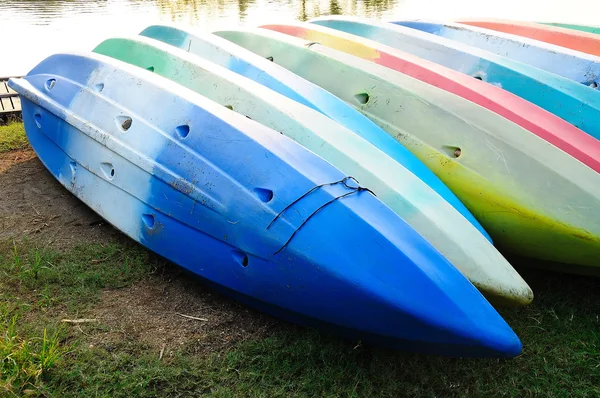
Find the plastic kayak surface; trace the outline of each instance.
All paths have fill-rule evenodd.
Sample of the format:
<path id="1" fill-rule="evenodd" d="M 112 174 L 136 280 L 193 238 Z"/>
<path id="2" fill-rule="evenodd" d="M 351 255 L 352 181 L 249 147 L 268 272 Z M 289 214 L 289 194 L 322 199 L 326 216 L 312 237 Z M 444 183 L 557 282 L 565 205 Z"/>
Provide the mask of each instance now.
<path id="1" fill-rule="evenodd" d="M 600 173 L 600 141 L 589 135 L 557 116 L 505 90 L 427 60 L 419 58 L 383 44 L 354 35 L 314 24 L 300 23 L 263 25 L 264 28 L 280 32 L 322 44 L 327 46 L 368 60 L 395 70 L 460 96 L 486 108 L 512 121 L 573 156 L 596 171 Z"/>
<path id="2" fill-rule="evenodd" d="M 484 28 L 526 37 L 583 52 L 595 55 L 600 55 L 600 37 L 592 33 L 536 23 L 499 20 L 461 20 L 460 23 Z"/>
<path id="3" fill-rule="evenodd" d="M 598 87 L 600 83 L 600 58 L 595 56 L 533 39 L 463 24 L 453 23 L 442 23 L 426 21 L 390 21 L 395 24 L 415 29 L 469 45 L 518 61 L 522 62 L 592 87 Z"/>
<path id="4" fill-rule="evenodd" d="M 390 23 L 347 17 L 323 17 L 310 22 L 371 39 L 442 65 L 498 86 L 529 101 L 566 120 L 596 138 L 600 138 L 600 125 L 596 122 L 600 117 L 600 94 L 597 90 L 545 71 L 483 50 L 447 39 Z"/>
<path id="5" fill-rule="evenodd" d="M 530 302 L 533 295 L 529 287 L 486 238 L 445 200 L 408 170 L 359 136 L 316 111 L 275 92 L 253 81 L 194 55 L 152 39 L 139 36 L 135 38 L 115 38 L 104 41 L 93 51 L 148 69 L 195 91 L 212 100 L 289 137 L 329 162 L 346 174 L 354 177 L 374 192 L 378 198 L 425 238 L 466 276 L 477 287 L 489 298 L 502 303 L 524 304 Z"/>
<path id="6" fill-rule="evenodd" d="M 283 135 L 150 72 L 98 55 L 58 54 L 43 61 L 23 79 L 13 79 L 9 83 L 22 97 L 25 126 L 30 142 L 47 168 L 65 187 L 113 225 L 148 248 L 200 276 L 243 301 L 265 311 L 296 322 L 316 325 L 387 346 L 452 355 L 514 356 L 522 349 L 518 338 L 472 284 L 413 229 L 368 191 L 325 161 Z"/>
<path id="7" fill-rule="evenodd" d="M 438 177 L 410 152 L 369 119 L 335 96 L 320 87 L 309 82 L 266 59 L 256 55 L 213 34 L 199 33 L 168 26 L 154 25 L 143 30 L 140 35 L 159 40 L 192 53 L 257 82 L 285 96 L 320 112 L 364 138 L 411 171 L 430 186 L 462 214 L 490 240 L 489 236 L 479 223 L 448 187 L 441 182 Z"/>
<path id="8" fill-rule="evenodd" d="M 553 26 L 567 29 L 581 31 L 596 34 L 600 34 L 600 27 L 594 26 L 584 25 L 570 24 L 558 23 L 554 23 L 540 22 L 541 24 Z"/>
<path id="9" fill-rule="evenodd" d="M 504 118 L 471 102 L 390 69 L 324 46 L 265 29 L 239 29 L 215 33 L 263 56 L 316 83 L 355 106 L 379 124 L 392 136 L 401 141 L 431 168 L 459 197 L 479 219 L 498 245 L 521 255 L 586 266 L 586 272 L 599 272 L 597 257 L 600 253 L 600 175 L 562 151 Z M 578 267 L 566 265 L 565 270 L 578 272 Z"/>

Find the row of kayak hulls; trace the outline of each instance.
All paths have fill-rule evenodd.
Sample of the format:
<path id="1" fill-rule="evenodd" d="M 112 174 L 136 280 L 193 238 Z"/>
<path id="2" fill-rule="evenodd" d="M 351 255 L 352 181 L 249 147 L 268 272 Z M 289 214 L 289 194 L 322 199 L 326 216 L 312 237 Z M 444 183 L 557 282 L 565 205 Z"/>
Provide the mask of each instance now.
<path id="1" fill-rule="evenodd" d="M 494 85 L 512 93 L 560 117 L 596 138 L 600 138 L 600 127 L 595 121 L 600 115 L 600 100 L 595 89 L 591 89 L 577 82 L 523 63 L 445 38 L 436 36 L 413 29 L 384 22 L 373 22 L 356 18 L 323 17 L 312 21 L 312 23 L 332 28 L 373 40 L 378 42 L 447 67 Z"/>
<path id="2" fill-rule="evenodd" d="M 550 144 L 494 113 L 430 85 L 380 66 L 325 47 L 264 30 L 215 32 L 273 61 L 342 98 L 363 112 L 414 153 L 450 187 L 476 216 L 497 243 L 517 253 L 563 262 L 596 266 L 600 245 L 600 222 L 596 211 L 600 192 L 597 187 L 598 173 Z M 363 104 L 354 97 L 366 93 L 369 99 Z M 580 211 L 572 211 L 574 205 Z"/>
<path id="3" fill-rule="evenodd" d="M 573 125 L 514 94 L 495 86 L 470 77 L 462 73 L 373 41 L 314 24 L 289 23 L 285 25 L 266 25 L 262 27 L 320 43 L 335 49 L 340 50 L 387 67 L 457 95 L 486 108 L 510 120 L 563 150 L 600 173 L 600 142 L 589 135 L 583 133 Z"/>
<path id="4" fill-rule="evenodd" d="M 592 217 L 598 201 L 593 145 L 572 144 L 569 136 L 592 138 L 554 116 L 531 104 L 474 78 L 472 82 L 494 94 L 489 107 L 468 97 L 478 89 L 454 74 L 454 79 L 439 79 L 446 74 L 429 63 L 417 73 L 399 73 L 420 63 L 386 49 L 388 56 L 406 64 L 390 69 L 318 44 L 297 39 L 265 29 L 228 31 L 202 35 L 164 25 L 146 28 L 141 37 L 106 40 L 95 51 L 141 67 L 138 71 L 97 55 L 60 56 L 40 65 L 25 80 L 37 78 L 38 89 L 24 84 L 19 89 L 38 107 L 25 127 L 35 149 L 49 144 L 32 136 L 54 134 L 41 130 L 41 109 L 52 109 L 45 118 L 59 118 L 50 130 L 85 130 L 89 122 L 77 125 L 68 115 L 83 121 L 111 114 L 110 106 L 97 114 L 84 114 L 83 107 L 103 101 L 106 83 L 90 77 L 108 68 L 123 72 L 122 85 L 142 74 L 136 96 L 174 88 L 156 75 L 161 75 L 219 104 L 232 117 L 237 113 L 299 143 L 304 148 L 343 176 L 314 186 L 293 200 L 268 187 L 249 188 L 256 176 L 244 181 L 220 158 L 221 165 L 204 158 L 204 150 L 224 151 L 230 145 L 245 154 L 245 145 L 208 135 L 206 148 L 186 147 L 182 153 L 163 154 L 182 147 L 168 136 L 184 140 L 195 130 L 188 122 L 165 131 L 160 125 L 172 112 L 145 113 L 132 100 L 128 106 L 121 101 L 122 91 L 112 90 L 109 104 L 125 106 L 113 122 L 126 133 L 139 117 L 144 123 L 143 128 L 158 131 L 160 150 L 133 141 L 118 152 L 110 145 L 105 155 L 135 153 L 132 164 L 154 158 L 137 180 L 150 184 L 138 194 L 127 191 L 127 184 L 118 187 L 141 202 L 129 209 L 132 227 L 103 203 L 114 201 L 107 193 L 98 201 L 84 188 L 96 177 L 112 184 L 116 171 L 113 161 L 100 162 L 100 169 L 75 189 L 92 160 L 62 159 L 63 167 L 68 164 L 71 181 L 67 183 L 64 172 L 50 169 L 61 182 L 117 227 L 159 253 L 261 309 L 297 322 L 325 326 L 351 336 L 404 348 L 415 343 L 414 349 L 456 355 L 513 355 L 521 349 L 517 338 L 480 296 L 470 308 L 451 295 L 460 275 L 447 273 L 448 264 L 455 266 L 491 300 L 520 305 L 531 301 L 531 290 L 493 246 L 479 223 L 438 177 L 449 186 L 489 230 L 497 243 L 522 254 L 585 265 L 585 272 L 593 271 L 598 251 L 598 221 Z M 323 216 L 321 229 L 331 229 L 331 238 L 316 237 L 307 247 L 332 243 L 315 258 L 294 247 L 286 260 L 279 257 L 313 220 L 336 203 L 377 194 L 374 202 L 393 213 L 387 222 L 405 227 L 403 236 L 368 211 L 350 217 L 372 227 L 356 234 L 329 226 L 336 219 Z M 444 294 L 396 296 L 368 278 L 357 286 L 354 272 L 408 274 L 407 263 Z M 361 312 L 355 322 L 344 316 L 331 316 L 346 294 L 359 301 L 372 299 L 397 310 L 398 329 L 375 315 Z M 308 269 L 289 275 L 271 275 L 274 294 L 267 297 L 252 289 L 266 282 L 247 269 L 254 258 L 286 271 L 299 260 L 327 275 L 317 284 Z M 225 266 L 217 278 L 203 254 L 190 253 L 173 235 L 201 235 L 206 243 L 219 248 L 210 259 Z M 194 199 L 192 210 L 203 205 L 213 212 L 199 212 L 195 223 L 169 207 L 186 208 L 179 200 L 158 203 L 156 185 L 166 199 L 174 190 Z M 458 308 L 468 320 L 491 324 L 466 335 L 464 320 L 440 317 L 431 323 L 431 311 L 441 306 L 438 302 Z M 382 237 L 398 255 L 398 269 L 390 265 L 395 257 L 372 256 L 375 248 L 351 243 L 360 234 L 368 241 L 369 233 Z M 52 99 L 40 107 L 41 98 L 53 89 L 59 100 L 65 96 L 54 88 L 71 84 L 76 73 L 80 92 L 89 91 L 91 96 L 76 95 L 60 109 Z M 259 221 L 254 230 L 245 223 L 255 219 L 250 213 L 278 198 L 279 211 L 266 227 Z M 274 292 L 284 284 L 307 277 L 308 307 L 295 303 L 289 283 L 281 298 Z M 535 109 L 541 123 L 517 122 L 519 105 Z M 332 277 L 331 305 L 311 295 L 328 284 Z M 203 160 L 216 170 L 200 186 L 197 174 Z M 105 145 L 113 127 L 105 124 L 95 142 Z M 222 203 L 241 190 L 254 195 L 240 195 L 238 204 L 230 207 Z M 206 189 L 218 175 L 234 183 L 220 186 Z M 491 111 L 493 105 L 516 115 L 508 120 Z M 360 255 L 348 263 L 338 253 L 345 240 L 347 256 Z M 179 86 L 173 92 L 189 101 L 189 92 Z M 250 160 L 248 174 L 265 172 Z M 180 170 L 171 159 L 188 159 L 187 165 Z M 79 63 L 92 65 L 77 71 L 67 65 Z M 243 218 L 245 225 L 236 226 L 233 215 Z M 64 151 L 65 137 L 53 141 Z M 430 265 L 442 258 L 445 263 L 434 270 Z M 240 287 L 237 272 L 248 276 Z M 546 141 L 562 143 L 564 152 Z M 274 240 L 281 247 L 269 255 Z M 175 180 L 154 173 L 158 168 Z M 333 37 L 319 26 L 321 37 Z M 349 34 L 345 43 L 361 40 Z M 73 155 L 85 146 L 73 145 Z M 368 51 L 356 54 L 369 60 Z M 447 89 L 453 82 L 462 88 Z M 71 109 L 80 100 L 83 108 Z M 281 25 L 267 28 L 283 31 Z M 229 118 L 219 114 L 220 122 Z M 359 270 L 360 266 L 378 270 Z"/>
<path id="5" fill-rule="evenodd" d="M 30 142 L 49 171 L 69 190 L 117 228 L 155 252 L 202 277 L 229 294 L 264 311 L 301 324 L 314 325 L 369 342 L 433 353 L 484 356 L 512 356 L 521 351 L 521 343 L 505 322 L 465 277 L 434 247 L 373 194 L 354 179 L 284 135 L 153 73 L 95 54 L 60 54 L 47 58 L 23 79 L 12 79 L 10 85 L 21 94 L 25 126 Z"/>

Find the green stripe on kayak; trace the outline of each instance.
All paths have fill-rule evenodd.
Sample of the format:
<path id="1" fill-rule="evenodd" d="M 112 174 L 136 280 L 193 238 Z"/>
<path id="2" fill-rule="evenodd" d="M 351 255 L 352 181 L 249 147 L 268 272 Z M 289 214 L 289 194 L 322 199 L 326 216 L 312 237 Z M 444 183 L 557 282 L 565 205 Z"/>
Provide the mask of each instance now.
<path id="1" fill-rule="evenodd" d="M 553 23 L 549 23 L 539 22 L 542 24 L 546 25 L 559 27 L 574 30 L 586 32 L 596 34 L 600 34 L 600 27 L 584 25 L 573 24 Z"/>

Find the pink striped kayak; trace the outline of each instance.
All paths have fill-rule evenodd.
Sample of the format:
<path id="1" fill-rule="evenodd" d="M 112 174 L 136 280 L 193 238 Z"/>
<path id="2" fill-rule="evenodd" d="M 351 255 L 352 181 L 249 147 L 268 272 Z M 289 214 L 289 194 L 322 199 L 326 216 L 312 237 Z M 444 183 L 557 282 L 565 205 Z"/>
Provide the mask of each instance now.
<path id="1" fill-rule="evenodd" d="M 319 43 L 327 46 L 371 61 L 422 81 L 464 98 L 496 113 L 517 124 L 574 157 L 594 170 L 600 173 L 600 141 L 555 115 L 520 97 L 500 88 L 433 62 L 415 56 L 376 42 L 330 28 L 308 23 L 265 24 L 261 27 Z"/>

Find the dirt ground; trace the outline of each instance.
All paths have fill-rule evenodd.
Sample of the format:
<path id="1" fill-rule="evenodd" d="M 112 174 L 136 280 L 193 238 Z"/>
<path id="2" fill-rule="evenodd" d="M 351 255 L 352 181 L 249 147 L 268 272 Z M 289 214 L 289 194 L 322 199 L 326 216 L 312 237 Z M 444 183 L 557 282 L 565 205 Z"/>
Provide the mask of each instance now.
<path id="1" fill-rule="evenodd" d="M 202 286 L 200 282 L 156 256 L 153 260 L 157 262 L 157 273 L 148 276 L 146 280 L 127 288 L 103 291 L 100 302 L 88 316 L 96 318 L 103 326 L 90 336 L 90 343 L 110 346 L 111 342 L 133 339 L 143 341 L 166 356 L 184 345 L 186 350 L 202 354 L 219 350 L 237 342 L 270 334 L 279 329 L 293 327 L 249 309 Z M 31 149 L 0 153 L 0 240 L 27 238 L 41 246 L 64 250 L 83 243 L 111 243 L 128 239 L 103 220 L 58 183 L 44 167 Z M 192 319 L 188 316 L 202 319 Z"/>

